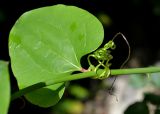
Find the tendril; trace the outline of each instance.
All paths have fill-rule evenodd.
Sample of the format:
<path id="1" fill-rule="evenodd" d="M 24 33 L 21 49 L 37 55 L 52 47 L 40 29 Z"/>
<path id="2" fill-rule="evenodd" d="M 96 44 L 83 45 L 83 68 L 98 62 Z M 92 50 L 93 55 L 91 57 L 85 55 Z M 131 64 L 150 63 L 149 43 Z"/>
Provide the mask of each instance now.
<path id="1" fill-rule="evenodd" d="M 96 79 L 102 79 L 107 78 L 109 77 L 111 73 L 110 68 L 111 65 L 110 60 L 114 59 L 113 58 L 113 56 L 111 54 L 111 50 L 113 50 L 117 47 L 116 46 L 114 42 L 114 41 L 117 37 L 117 36 L 121 35 L 124 40 L 126 43 L 128 47 L 128 55 L 125 61 L 121 64 L 120 69 L 123 68 L 128 61 L 130 57 L 130 47 L 129 43 L 124 35 L 120 32 L 118 33 L 114 36 L 112 40 L 111 40 L 107 43 L 104 45 L 105 46 L 99 49 L 94 52 L 93 53 L 93 54 L 88 55 L 87 61 L 88 59 L 89 66 L 88 70 L 91 71 L 95 71 L 97 75 L 98 76 L 93 77 Z M 117 96 L 112 93 L 114 84 L 116 80 L 117 77 L 115 77 L 114 81 L 112 83 L 111 87 L 109 89 L 109 94 L 115 96 L 117 101 L 118 101 L 118 100 Z M 98 65 L 95 66 L 92 64 L 90 59 L 91 57 L 95 59 L 96 61 L 97 59 Z M 97 72 L 100 67 L 103 67 L 104 68 L 104 72 L 102 72 L 102 73 L 98 75 L 98 73 Z"/>
<path id="2" fill-rule="evenodd" d="M 129 50 L 131 50 L 130 45 L 128 41 L 124 35 L 120 32 L 116 34 L 113 38 L 114 41 L 116 37 L 117 39 L 118 34 L 119 36 L 120 34 L 125 41 L 128 47 L 128 55 L 125 61 L 121 64 L 120 69 L 121 69 L 125 66 L 128 61 L 129 60 L 131 51 Z M 115 96 L 117 101 L 118 101 L 117 96 L 116 96 L 112 93 L 115 81 L 116 81 L 117 77 L 115 77 L 110 88 L 109 89 L 109 93 L 110 95 L 114 95 Z"/>
<path id="3" fill-rule="evenodd" d="M 106 78 L 110 76 L 110 71 L 109 67 L 111 66 L 111 63 L 109 63 L 112 58 L 113 60 L 113 56 L 109 53 L 111 53 L 111 50 L 115 49 L 116 47 L 115 43 L 111 40 L 106 44 L 104 45 L 105 46 L 95 51 L 94 53 L 89 55 L 87 59 L 88 59 L 89 67 L 90 65 L 89 70 L 94 71 L 97 73 L 97 69 L 98 71 L 99 67 L 103 67 L 105 69 L 104 72 L 103 72 L 99 75 L 93 78 L 99 79 L 103 79 Z M 99 65 L 95 66 L 91 63 L 90 59 L 91 57 L 97 60 L 98 64 Z"/>

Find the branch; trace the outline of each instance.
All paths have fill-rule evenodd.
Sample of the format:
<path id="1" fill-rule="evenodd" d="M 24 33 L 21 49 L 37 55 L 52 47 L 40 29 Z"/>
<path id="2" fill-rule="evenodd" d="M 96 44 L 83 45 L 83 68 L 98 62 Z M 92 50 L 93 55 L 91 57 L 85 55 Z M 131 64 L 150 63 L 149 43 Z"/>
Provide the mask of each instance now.
<path id="1" fill-rule="evenodd" d="M 49 80 L 35 84 L 33 85 L 20 90 L 12 94 L 11 99 L 12 100 L 13 100 L 24 95 L 37 89 L 41 89 L 40 88 L 52 85 L 59 83 L 64 82 L 75 80 L 81 79 L 85 78 L 94 77 L 97 75 L 99 75 L 103 72 L 105 71 L 101 69 L 97 71 L 97 73 L 93 71 L 90 71 L 76 74 L 70 75 L 64 77 L 54 78 L 53 80 Z M 150 67 L 146 68 L 138 68 L 122 69 L 112 69 L 111 72 L 111 76 L 116 75 L 116 76 L 120 75 L 133 74 L 142 74 L 151 73 L 160 72 L 160 67 Z"/>

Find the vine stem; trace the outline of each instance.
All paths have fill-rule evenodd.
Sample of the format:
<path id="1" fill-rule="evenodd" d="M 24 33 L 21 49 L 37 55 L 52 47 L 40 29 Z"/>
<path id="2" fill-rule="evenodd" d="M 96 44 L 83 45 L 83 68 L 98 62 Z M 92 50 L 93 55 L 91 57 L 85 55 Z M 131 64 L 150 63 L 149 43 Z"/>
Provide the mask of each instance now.
<path id="1" fill-rule="evenodd" d="M 41 89 L 40 88 L 52 85 L 59 83 L 64 82 L 75 80 L 81 79 L 85 78 L 94 77 L 97 75 L 99 75 L 103 72 L 105 71 L 101 69 L 100 68 L 97 72 L 91 71 L 89 71 L 81 73 L 70 75 L 67 76 L 67 75 L 64 77 L 60 77 L 52 79 L 42 82 L 38 83 L 33 85 L 20 90 L 12 94 L 11 99 L 12 100 L 14 100 L 24 95 L 37 89 Z M 160 72 L 160 67 L 149 67 L 145 68 L 138 68 L 122 69 L 111 69 L 111 76 L 115 75 L 116 76 L 130 74 L 142 74 L 151 73 Z"/>

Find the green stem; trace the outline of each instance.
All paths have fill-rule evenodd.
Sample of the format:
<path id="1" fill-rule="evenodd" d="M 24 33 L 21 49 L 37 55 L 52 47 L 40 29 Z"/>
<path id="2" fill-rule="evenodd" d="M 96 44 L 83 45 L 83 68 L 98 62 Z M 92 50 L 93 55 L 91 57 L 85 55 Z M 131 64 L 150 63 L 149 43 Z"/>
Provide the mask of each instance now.
<path id="1" fill-rule="evenodd" d="M 146 68 L 137 68 L 123 69 L 119 69 L 111 70 L 111 75 L 119 75 L 132 74 L 142 74 L 151 73 L 160 72 L 160 67 L 150 67 Z"/>
<path id="2" fill-rule="evenodd" d="M 55 78 L 52 80 L 48 80 L 44 82 L 41 82 L 25 88 L 16 92 L 12 94 L 11 99 L 12 100 L 13 100 L 24 95 L 37 89 L 51 85 L 57 84 L 57 83 L 70 81 L 75 80 L 91 77 L 95 77 L 95 76 L 100 74 L 105 71 L 103 70 L 98 70 L 97 75 L 96 72 L 92 71 L 85 72 L 76 74 L 70 75 L 63 77 Z M 111 71 L 111 75 L 118 75 L 133 74 L 140 74 L 151 73 L 160 72 L 160 67 L 150 67 L 146 68 L 140 68 L 124 69 L 112 69 Z"/>

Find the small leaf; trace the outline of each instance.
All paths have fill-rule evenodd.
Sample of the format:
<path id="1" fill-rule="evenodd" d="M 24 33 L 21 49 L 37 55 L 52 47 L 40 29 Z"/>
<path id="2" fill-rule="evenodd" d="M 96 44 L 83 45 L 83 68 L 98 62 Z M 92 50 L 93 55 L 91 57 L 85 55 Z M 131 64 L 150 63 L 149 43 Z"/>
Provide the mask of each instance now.
<path id="1" fill-rule="evenodd" d="M 10 100 L 10 82 L 8 68 L 8 63 L 3 61 L 0 61 L 0 113 L 3 114 L 7 114 L 9 106 Z"/>
<path id="2" fill-rule="evenodd" d="M 150 78 L 151 76 L 152 81 L 155 86 L 160 87 L 160 73 L 151 73 L 150 76 L 151 74 Z"/>
<path id="3" fill-rule="evenodd" d="M 152 93 L 145 93 L 144 96 L 144 101 L 147 102 L 151 103 L 151 104 L 159 106 L 160 104 L 160 96 Z"/>
<path id="4" fill-rule="evenodd" d="M 19 89 L 22 89 L 31 85 L 48 80 L 60 77 L 64 77 L 70 74 L 74 71 L 78 71 L 81 69 L 80 60 L 82 56 L 95 50 L 102 43 L 103 39 L 103 29 L 102 25 L 98 20 L 98 19 L 88 12 L 75 6 L 56 5 L 54 6 L 45 7 L 33 10 L 32 10 L 23 14 L 17 21 L 13 27 L 10 33 L 9 38 L 9 52 L 11 59 L 11 64 L 13 72 L 18 82 Z M 54 105 L 59 101 L 63 94 L 65 88 L 64 83 L 61 83 L 45 87 L 27 94 L 25 96 L 28 100 L 34 104 L 44 107 L 48 107 Z"/>
<path id="5" fill-rule="evenodd" d="M 124 114 L 149 114 L 149 110 L 147 104 L 143 102 L 135 102 L 135 103 L 131 105 L 125 110 Z"/>
<path id="6" fill-rule="evenodd" d="M 89 91 L 85 88 L 79 85 L 72 85 L 70 86 L 69 87 L 69 93 L 77 98 L 82 99 L 84 99 L 88 97 L 89 95 Z"/>
<path id="7" fill-rule="evenodd" d="M 59 114 L 82 114 L 84 109 L 84 107 L 83 103 L 77 100 L 67 99 L 59 103 L 56 107 L 56 108 L 53 109 L 53 114 L 55 110 L 56 113 L 57 112 L 59 112 Z"/>
<path id="8" fill-rule="evenodd" d="M 131 76 L 130 74 L 129 80 L 130 78 L 130 83 L 129 84 L 136 88 L 140 88 L 145 86 L 146 82 L 146 81 L 143 75 L 141 74 L 132 74 Z"/>

